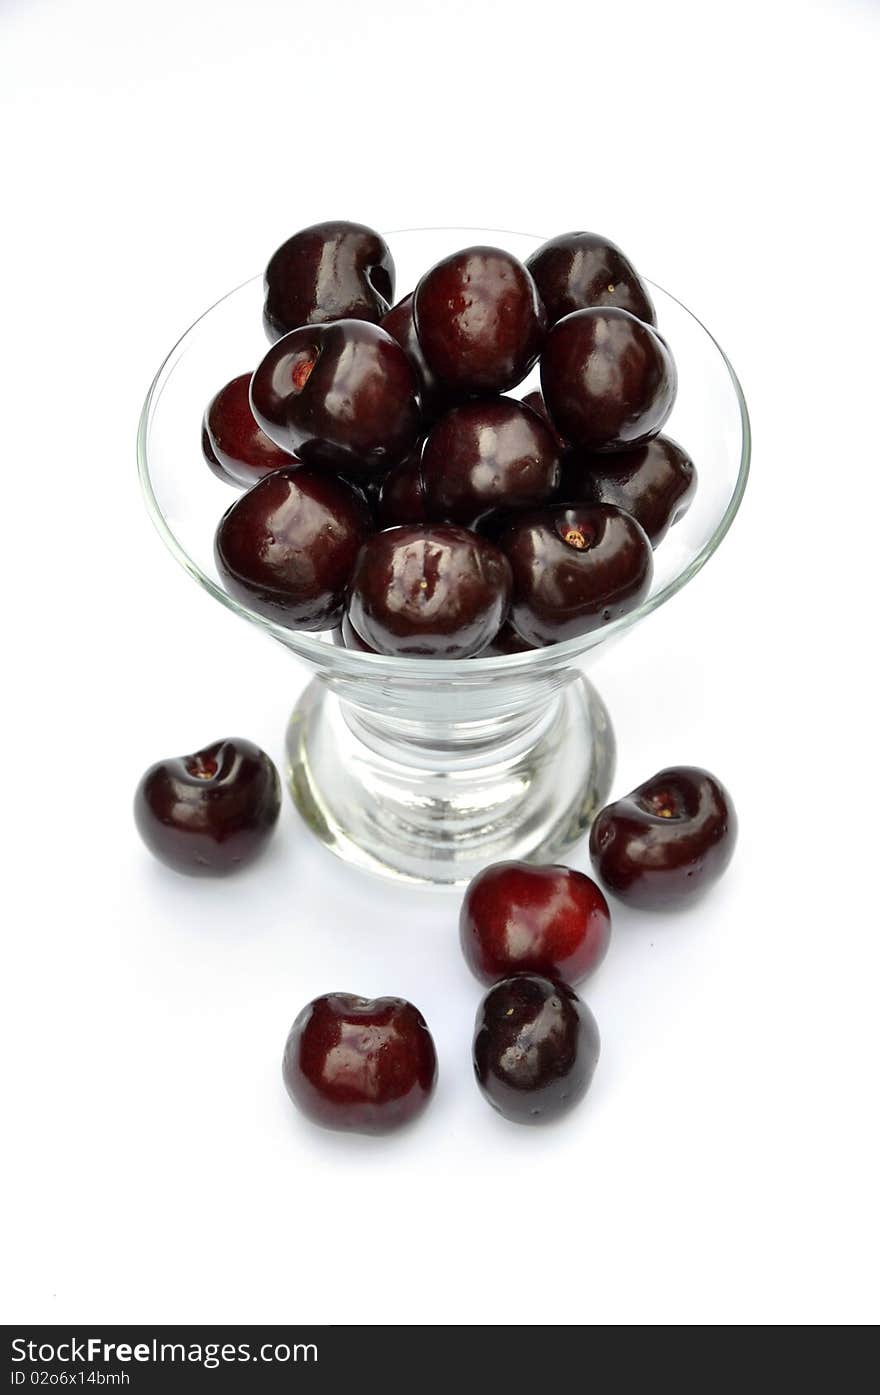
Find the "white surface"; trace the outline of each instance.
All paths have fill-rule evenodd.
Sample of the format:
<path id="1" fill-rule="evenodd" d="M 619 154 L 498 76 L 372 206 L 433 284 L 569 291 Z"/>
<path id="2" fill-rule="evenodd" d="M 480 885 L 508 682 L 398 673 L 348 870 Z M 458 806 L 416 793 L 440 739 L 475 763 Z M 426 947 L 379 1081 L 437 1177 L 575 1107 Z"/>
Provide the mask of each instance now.
<path id="1" fill-rule="evenodd" d="M 153 0 L 137 23 L 126 5 L 7 2 L 0 12 L 0 92 L 5 194 L 0 230 L 4 621 L 4 1061 L 8 1074 L 4 1319 L 44 1321 L 810 1322 L 876 1320 L 877 1124 L 876 682 L 876 530 L 878 514 L 876 121 L 877 5 L 741 0 L 727 15 L 701 4 L 451 2 L 442 10 L 391 0 L 233 5 Z M 458 956 L 455 898 L 392 888 L 349 871 L 311 843 L 290 806 L 268 861 L 228 884 L 187 883 L 153 865 L 135 837 L 128 802 L 143 766 L 223 734 L 249 734 L 280 760 L 285 716 L 306 676 L 291 658 L 203 596 L 163 550 L 138 497 L 132 442 L 142 394 L 171 340 L 216 296 L 254 271 L 293 228 L 325 216 L 351 216 L 385 227 L 444 224 L 606 231 L 713 328 L 741 375 L 754 419 L 753 477 L 739 521 L 708 570 L 594 671 L 617 722 L 620 793 L 664 763 L 701 762 L 718 771 L 736 794 L 743 833 L 734 866 L 709 903 L 673 922 L 618 914 L 612 954 L 586 994 L 603 1030 L 603 1056 L 589 1100 L 564 1126 L 530 1133 L 492 1115 L 469 1079 L 469 1035 L 479 993 Z M 351 1139 L 313 1130 L 292 1112 L 278 1079 L 288 1022 L 308 997 L 331 988 L 410 995 L 428 1016 L 442 1060 L 439 1095 L 420 1125 L 394 1140 Z"/>

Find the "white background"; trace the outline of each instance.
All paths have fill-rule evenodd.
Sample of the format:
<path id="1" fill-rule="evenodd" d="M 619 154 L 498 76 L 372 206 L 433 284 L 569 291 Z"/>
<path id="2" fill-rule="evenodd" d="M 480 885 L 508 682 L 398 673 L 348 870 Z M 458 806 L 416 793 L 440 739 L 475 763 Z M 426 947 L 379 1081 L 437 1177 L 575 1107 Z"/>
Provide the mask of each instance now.
<path id="1" fill-rule="evenodd" d="M 876 1320 L 878 887 L 877 714 L 878 336 L 877 101 L 880 7 L 868 1 L 739 0 L 739 4 L 494 0 L 201 3 L 4 0 L 0 5 L 0 447 L 3 592 L 3 1063 L 9 1078 L 4 1187 L 7 1321 L 807 1322 Z M 129 799 L 145 765 L 233 732 L 258 740 L 281 762 L 283 725 L 306 671 L 199 591 L 161 547 L 137 492 L 133 441 L 142 394 L 171 341 L 217 296 L 259 269 L 278 241 L 306 222 L 341 215 L 388 228 L 438 224 L 608 232 L 647 274 L 691 305 L 724 344 L 744 383 L 756 435 L 752 480 L 735 528 L 705 573 L 593 670 L 617 723 L 620 793 L 667 762 L 706 763 L 731 786 L 741 815 L 741 843 L 729 875 L 699 911 L 658 922 L 620 912 L 612 952 L 586 994 L 603 1030 L 603 1057 L 588 1101 L 563 1126 L 528 1132 L 493 1115 L 470 1081 L 469 1038 L 479 992 L 458 956 L 455 898 L 384 885 L 349 870 L 313 844 L 290 806 L 268 860 L 233 882 L 191 883 L 155 866 L 135 837 Z M 288 1024 L 308 997 L 333 988 L 411 996 L 432 1024 L 442 1064 L 438 1098 L 417 1127 L 387 1141 L 325 1134 L 293 1114 L 278 1067 Z"/>

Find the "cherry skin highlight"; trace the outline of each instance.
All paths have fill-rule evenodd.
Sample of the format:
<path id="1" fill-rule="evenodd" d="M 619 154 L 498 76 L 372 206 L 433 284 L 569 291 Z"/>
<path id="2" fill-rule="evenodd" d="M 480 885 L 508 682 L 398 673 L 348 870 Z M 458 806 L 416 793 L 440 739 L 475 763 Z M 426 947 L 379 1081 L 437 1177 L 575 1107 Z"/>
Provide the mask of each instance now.
<path id="1" fill-rule="evenodd" d="M 249 399 L 250 373 L 232 379 L 215 395 L 205 412 L 202 431 L 203 453 L 213 472 L 227 484 L 248 488 L 270 471 L 298 463 L 292 455 L 275 444 L 260 428 L 252 412 Z"/>
<path id="2" fill-rule="evenodd" d="M 479 872 L 467 888 L 460 913 L 460 939 L 465 960 L 479 981 L 487 985 L 524 970 L 575 985 L 598 968 L 607 951 L 612 925 L 606 898 L 593 880 L 581 872 L 562 866 L 540 866 L 514 861 L 494 864 Z"/>
<path id="3" fill-rule="evenodd" d="M 274 829 L 280 810 L 280 781 L 274 764 L 260 748 L 247 740 L 232 738 L 213 743 L 194 754 L 158 762 L 148 769 L 137 786 L 134 804 L 135 823 L 145 844 L 158 859 L 175 870 L 194 876 L 225 876 L 249 864 L 262 853 Z"/>
<path id="4" fill-rule="evenodd" d="M 381 235 L 364 225 L 342 221 L 328 221 L 301 230 L 279 247 L 270 260 L 265 273 L 264 325 L 268 336 L 272 341 L 301 326 L 345 319 L 358 319 L 375 323 L 387 312 L 394 295 L 395 270 L 390 250 Z"/>
<path id="5" fill-rule="evenodd" d="M 631 906 L 647 909 L 674 907 L 691 900 L 715 882 L 727 868 L 734 851 L 739 826 L 731 797 L 718 779 L 703 768 L 680 766 L 664 769 L 623 798 L 607 806 L 598 815 L 591 830 L 590 851 L 594 867 L 604 884 L 620 899 Z"/>
<path id="6" fill-rule="evenodd" d="M 306 1116 L 322 1127 L 383 1135 L 411 1121 L 424 1111 L 434 1091 L 437 1077 L 436 1049 L 422 1013 L 404 999 L 387 997 L 370 1000 L 347 993 L 329 993 L 313 1000 L 298 1014 L 286 1042 L 282 1068 L 284 1082 L 291 1099 Z"/>
<path id="7" fill-rule="evenodd" d="M 425 527 L 403 526 L 372 535 L 361 549 L 351 587 L 348 618 L 361 638 L 373 649 L 386 655 L 460 659 L 476 656 L 495 638 L 506 616 L 510 597 L 510 568 L 506 559 L 492 543 L 461 527 L 433 525 Z"/>
<path id="8" fill-rule="evenodd" d="M 671 439 L 662 435 L 633 450 L 591 455 L 570 451 L 563 464 L 557 498 L 569 504 L 606 504 L 616 506 L 632 516 L 643 528 L 653 547 L 657 547 L 671 527 L 686 513 L 692 502 L 697 486 L 696 468 L 689 455 Z"/>
<path id="9" fill-rule="evenodd" d="M 617 508 L 600 505 L 545 510 L 513 518 L 499 533 L 496 541 L 511 563 L 514 591 L 509 618 L 514 628 L 530 644 L 536 647 L 587 634 L 635 608 L 648 594 L 654 569 L 650 542 L 637 522 Z"/>
<path id="10" fill-rule="evenodd" d="M 440 384 L 453 392 L 464 394 L 507 391 L 523 379 L 538 358 L 546 328 L 546 315 L 530 273 L 514 256 L 500 249 L 477 245 L 444 258 L 420 279 L 414 295 L 414 320 L 423 357 Z"/>
<path id="11" fill-rule="evenodd" d="M 452 409 L 430 429 L 421 459 L 421 474 L 428 515 L 472 527 L 487 513 L 500 507 L 512 509 L 534 507 L 550 501 L 559 485 L 560 471 L 559 452 L 551 429 L 532 409 L 512 398 L 500 397 L 471 401 Z"/>
<path id="12" fill-rule="evenodd" d="M 477 1083 L 487 1101 L 500 1113 L 514 1122 L 532 1124 L 551 1121 L 570 1111 L 588 1091 L 601 1049 L 598 1029 L 592 1014 L 569 985 L 543 976 L 521 973 L 503 980 L 490 989 L 478 1011 L 473 1046 L 473 1060 Z"/>
<path id="13" fill-rule="evenodd" d="M 646 286 L 619 247 L 601 236 L 587 232 L 574 232 L 557 236 L 545 243 L 528 258 L 526 264 L 535 281 L 551 325 L 571 313 L 594 306 L 619 308 L 631 313 L 644 322 L 652 325 L 656 323 L 656 315 Z"/>
<path id="14" fill-rule="evenodd" d="M 263 479 L 232 505 L 220 521 L 215 540 L 215 560 L 226 590 L 251 609 L 291 629 L 320 630 L 333 627 L 341 618 L 359 549 L 373 527 L 369 507 L 361 495 L 335 475 L 304 467 L 275 471 Z"/>
<path id="15" fill-rule="evenodd" d="M 572 446 L 589 451 L 632 449 L 659 433 L 674 404 L 677 382 L 676 368 L 669 350 L 656 331 L 623 309 L 595 309 L 581 310 L 560 320 L 548 333 L 541 359 L 541 387 L 548 411 L 559 432 Z"/>
<path id="16" fill-rule="evenodd" d="M 296 454 L 305 464 L 327 467 L 358 478 L 386 471 L 414 446 L 421 422 L 416 374 L 402 347 L 378 325 L 349 319 L 299 328 L 284 336 L 270 349 L 255 372 L 251 384 L 251 405 L 259 426 L 280 447 Z"/>

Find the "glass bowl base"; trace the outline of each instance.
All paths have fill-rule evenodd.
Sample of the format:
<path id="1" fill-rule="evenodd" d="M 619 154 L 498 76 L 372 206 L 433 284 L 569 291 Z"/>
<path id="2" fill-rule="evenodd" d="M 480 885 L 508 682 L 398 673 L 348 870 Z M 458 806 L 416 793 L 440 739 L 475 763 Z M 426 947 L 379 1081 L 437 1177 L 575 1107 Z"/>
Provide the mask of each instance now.
<path id="1" fill-rule="evenodd" d="M 391 735 L 316 679 L 306 688 L 292 715 L 287 734 L 288 780 L 293 799 L 303 819 L 324 845 L 341 858 L 367 871 L 414 884 L 461 887 L 490 862 L 512 859 L 552 862 L 559 860 L 585 833 L 610 792 L 615 762 L 615 742 L 607 709 L 593 686 L 580 674 L 536 718 L 534 714 L 513 730 L 506 725 L 432 744 Z"/>

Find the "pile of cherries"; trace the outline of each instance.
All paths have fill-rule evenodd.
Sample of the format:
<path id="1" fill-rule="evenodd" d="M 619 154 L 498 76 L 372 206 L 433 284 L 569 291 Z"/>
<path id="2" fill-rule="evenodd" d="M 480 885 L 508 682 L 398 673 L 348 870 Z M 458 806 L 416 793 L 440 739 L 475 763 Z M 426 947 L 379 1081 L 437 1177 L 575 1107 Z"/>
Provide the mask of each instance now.
<path id="1" fill-rule="evenodd" d="M 596 1021 L 573 989 L 599 966 L 608 947 L 612 923 L 608 903 L 596 880 L 570 868 L 503 861 L 479 872 L 466 891 L 460 917 L 461 947 L 470 969 L 489 990 L 478 1010 L 473 1046 L 473 1064 L 478 1085 L 489 1103 L 512 1121 L 532 1123 L 553 1119 L 569 1110 L 587 1093 L 600 1053 Z M 369 1000 L 346 993 L 327 993 L 309 1003 L 296 1018 L 286 1043 L 282 1075 L 291 1098 L 309 1118 L 327 1127 L 383 1134 L 418 1116 L 429 1102 L 437 1080 L 437 1055 L 428 1026 L 414 1004 L 393 996 Z M 596 876 L 617 899 L 643 909 L 681 906 L 709 887 L 728 866 L 736 842 L 737 820 L 730 797 L 717 779 L 698 767 L 676 767 L 662 771 L 601 812 L 591 828 L 590 851 Z M 134 801 L 137 825 L 146 844 L 165 864 L 194 875 L 224 875 L 254 860 L 268 844 L 280 810 L 280 780 L 271 759 L 251 742 L 229 739 L 180 759 L 158 762 L 143 775 Z"/>
<path id="2" fill-rule="evenodd" d="M 273 345 L 254 372 L 232 379 L 210 402 L 203 421 L 203 451 L 215 474 L 248 491 L 229 508 L 216 530 L 215 557 L 224 586 L 248 607 L 288 628 L 333 632 L 337 644 L 387 655 L 458 659 L 528 650 L 589 633 L 639 605 L 651 586 L 654 548 L 689 506 L 696 486 L 696 469 L 684 449 L 659 433 L 675 402 L 676 369 L 644 284 L 622 252 L 605 238 L 579 231 L 542 244 L 525 264 L 495 246 L 473 246 L 442 259 L 396 305 L 394 260 L 382 236 L 359 223 L 327 222 L 299 231 L 276 251 L 266 269 L 264 324 Z M 519 399 L 509 395 L 540 361 L 541 389 Z"/>

